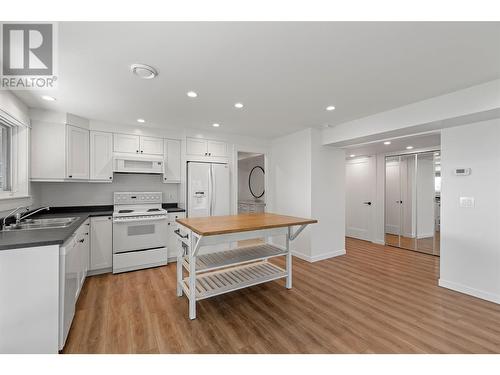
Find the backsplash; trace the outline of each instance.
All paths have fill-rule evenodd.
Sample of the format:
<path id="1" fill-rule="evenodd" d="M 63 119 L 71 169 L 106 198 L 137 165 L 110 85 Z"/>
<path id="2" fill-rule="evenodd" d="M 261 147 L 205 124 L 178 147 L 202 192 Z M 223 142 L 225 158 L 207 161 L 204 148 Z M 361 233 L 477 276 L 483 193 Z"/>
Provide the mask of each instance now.
<path id="1" fill-rule="evenodd" d="M 35 182 L 31 184 L 31 191 L 34 201 L 34 205 L 41 206 L 69 206 L 92 205 L 113 205 L 113 192 L 118 191 L 159 191 L 163 193 L 163 203 L 174 203 L 178 202 L 178 196 L 179 184 L 166 184 L 162 183 L 162 175 L 114 174 L 113 183 L 63 182 Z"/>

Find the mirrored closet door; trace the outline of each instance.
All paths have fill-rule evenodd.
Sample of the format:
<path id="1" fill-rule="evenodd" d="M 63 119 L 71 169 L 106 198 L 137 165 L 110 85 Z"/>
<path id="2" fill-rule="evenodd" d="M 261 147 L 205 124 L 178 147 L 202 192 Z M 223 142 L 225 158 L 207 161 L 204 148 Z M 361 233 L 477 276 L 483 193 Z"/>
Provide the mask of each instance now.
<path id="1" fill-rule="evenodd" d="M 385 240 L 387 245 L 423 252 L 428 254 L 439 255 L 439 206 L 440 158 L 439 152 L 434 151 L 414 154 L 391 156 L 386 157 L 385 202 Z"/>

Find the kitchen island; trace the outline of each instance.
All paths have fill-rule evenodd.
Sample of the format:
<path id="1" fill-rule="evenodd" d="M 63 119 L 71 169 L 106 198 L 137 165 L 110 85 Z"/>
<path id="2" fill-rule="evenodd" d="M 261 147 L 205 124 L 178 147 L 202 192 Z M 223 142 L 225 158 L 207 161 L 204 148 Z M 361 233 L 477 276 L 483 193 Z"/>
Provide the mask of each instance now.
<path id="1" fill-rule="evenodd" d="M 256 213 L 227 216 L 201 217 L 177 219 L 178 227 L 176 233 L 179 237 L 179 243 L 177 259 L 177 293 L 179 297 L 185 293 L 189 301 L 189 319 L 196 319 L 196 301 L 281 278 L 286 278 L 286 288 L 290 289 L 292 285 L 292 257 L 290 244 L 302 231 L 309 224 L 317 223 L 317 220 L 267 213 Z M 269 259 L 283 255 L 286 259 L 284 269 L 268 261 Z M 258 244 L 247 246 L 237 246 L 238 242 L 252 239 L 266 239 Z M 270 237 L 285 236 L 284 246 L 280 246 L 270 243 Z M 205 254 L 200 254 L 201 247 L 224 248 Z M 188 277 L 183 276 L 185 268 Z M 294 232 L 291 228 L 298 226 Z"/>

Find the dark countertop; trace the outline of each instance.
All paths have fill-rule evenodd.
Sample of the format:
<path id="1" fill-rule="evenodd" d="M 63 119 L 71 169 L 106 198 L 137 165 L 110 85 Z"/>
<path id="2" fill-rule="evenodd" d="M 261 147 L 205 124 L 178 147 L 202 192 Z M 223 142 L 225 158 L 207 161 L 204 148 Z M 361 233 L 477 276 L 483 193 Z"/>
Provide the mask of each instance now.
<path id="1" fill-rule="evenodd" d="M 78 228 L 87 218 L 95 216 L 111 216 L 113 212 L 112 206 L 74 206 L 70 207 L 51 207 L 49 213 L 42 213 L 33 215 L 32 218 L 69 217 L 78 217 L 80 218 L 67 228 L 42 229 L 7 231 L 0 231 L 0 251 L 11 249 L 41 246 L 60 245 L 64 243 Z M 184 212 L 185 210 L 168 203 L 168 207 L 163 207 L 169 212 Z"/>

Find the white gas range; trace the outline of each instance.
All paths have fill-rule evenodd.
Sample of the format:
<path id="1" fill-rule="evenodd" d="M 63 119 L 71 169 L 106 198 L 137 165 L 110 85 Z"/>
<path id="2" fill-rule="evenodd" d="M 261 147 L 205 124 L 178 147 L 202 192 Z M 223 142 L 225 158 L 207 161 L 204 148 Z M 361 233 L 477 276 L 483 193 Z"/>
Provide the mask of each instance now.
<path id="1" fill-rule="evenodd" d="M 167 211 L 162 208 L 162 192 L 114 192 L 113 230 L 113 273 L 117 273 L 163 265 L 167 265 Z"/>

